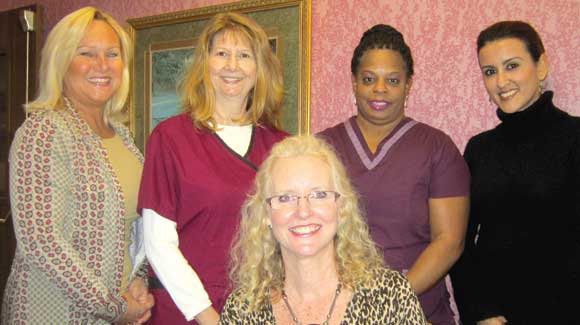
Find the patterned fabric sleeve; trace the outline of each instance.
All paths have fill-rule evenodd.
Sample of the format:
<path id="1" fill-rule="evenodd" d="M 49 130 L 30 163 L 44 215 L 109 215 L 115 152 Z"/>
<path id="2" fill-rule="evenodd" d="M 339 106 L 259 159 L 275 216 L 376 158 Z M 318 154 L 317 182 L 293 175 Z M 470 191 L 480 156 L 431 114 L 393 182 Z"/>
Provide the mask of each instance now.
<path id="1" fill-rule="evenodd" d="M 113 323 L 126 312 L 127 304 L 122 297 L 109 291 L 107 287 L 85 265 L 71 243 L 66 240 L 64 234 L 65 218 L 71 218 L 75 211 L 69 211 L 69 202 L 72 189 L 69 184 L 71 175 L 65 153 L 70 139 L 65 139 L 47 115 L 57 113 L 36 114 L 26 120 L 24 125 L 17 132 L 10 152 L 10 193 L 15 233 L 18 243 L 18 248 L 33 265 L 48 276 L 76 306 L 97 317 Z"/>
<path id="2" fill-rule="evenodd" d="M 392 302 L 392 312 L 385 313 L 385 317 L 389 318 L 384 320 L 384 324 L 418 325 L 428 324 L 425 317 L 418 299 L 412 289 L 408 280 L 401 274 L 395 271 L 389 271 L 384 273 L 383 281 L 379 283 L 383 288 L 387 295 L 391 296 L 389 300 Z"/>
<path id="3" fill-rule="evenodd" d="M 143 261 L 135 272 L 133 276 L 133 278 L 141 278 L 146 282 L 144 283 L 148 284 L 148 270 L 149 264 L 147 260 L 148 259 L 143 260 Z"/>
<path id="4" fill-rule="evenodd" d="M 347 308 L 344 318 L 343 324 L 364 324 L 407 325 L 423 325 L 428 324 L 425 317 L 419 301 L 412 289 L 409 282 L 401 273 L 390 269 L 381 268 L 373 271 L 373 277 L 370 283 L 361 286 L 357 288 L 350 303 Z"/>
<path id="5" fill-rule="evenodd" d="M 222 311 L 220 315 L 219 325 L 243 325 L 243 320 L 240 314 L 240 310 L 244 304 L 240 300 L 238 292 L 234 291 L 228 298 Z"/>

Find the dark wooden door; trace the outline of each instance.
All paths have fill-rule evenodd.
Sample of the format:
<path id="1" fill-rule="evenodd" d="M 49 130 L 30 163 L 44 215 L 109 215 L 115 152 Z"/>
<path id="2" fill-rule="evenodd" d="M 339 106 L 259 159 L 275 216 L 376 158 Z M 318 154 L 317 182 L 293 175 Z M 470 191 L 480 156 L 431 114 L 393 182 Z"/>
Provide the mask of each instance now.
<path id="1" fill-rule="evenodd" d="M 42 33 L 41 28 L 39 6 L 33 5 L 8 11 L 0 12 L 0 293 L 3 297 L 6 281 L 9 274 L 15 248 L 15 241 L 13 229 L 13 221 L 10 211 L 8 174 L 8 159 L 9 149 L 15 132 L 25 119 L 25 113 L 23 107 L 27 99 L 33 98 L 36 88 L 37 80 L 39 44 Z M 28 10 L 34 13 L 33 22 L 33 31 L 25 32 L 19 15 L 23 15 L 23 10 Z"/>

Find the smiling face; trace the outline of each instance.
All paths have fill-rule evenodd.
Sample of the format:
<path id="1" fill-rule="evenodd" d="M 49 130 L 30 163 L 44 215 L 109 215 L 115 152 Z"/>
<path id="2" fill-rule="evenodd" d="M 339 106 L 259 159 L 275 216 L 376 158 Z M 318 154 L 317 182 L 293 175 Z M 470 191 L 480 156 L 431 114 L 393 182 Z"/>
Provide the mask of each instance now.
<path id="1" fill-rule="evenodd" d="M 99 20 L 94 20 L 88 27 L 74 54 L 63 81 L 63 92 L 75 105 L 87 108 L 103 108 L 120 87 L 124 65 L 119 38 L 113 28 L 106 22 Z"/>
<path id="2" fill-rule="evenodd" d="M 257 76 L 257 66 L 255 56 L 248 40 L 242 35 L 227 30 L 216 34 L 212 42 L 209 57 L 209 73 L 216 96 L 217 103 L 228 102 L 238 102 L 244 104 L 247 102 L 250 92 L 255 85 Z"/>
<path id="3" fill-rule="evenodd" d="M 334 238 L 337 232 L 338 218 L 338 205 L 336 201 L 332 200 L 320 206 L 312 207 L 305 198 L 301 198 L 298 203 L 298 207 L 294 209 L 277 209 L 269 208 L 273 234 L 280 245 L 284 260 L 324 256 L 334 259 Z M 315 191 L 334 190 L 331 179 L 331 174 L 329 165 L 321 159 L 311 156 L 298 156 L 286 158 L 279 158 L 274 164 L 271 176 L 273 188 L 273 195 L 293 194 L 294 195 L 303 196 Z"/>
<path id="4" fill-rule="evenodd" d="M 479 61 L 486 89 L 490 97 L 497 106 L 505 113 L 512 113 L 523 111 L 537 100 L 541 94 L 540 82 L 546 78 L 547 74 L 547 65 L 544 53 L 536 63 L 526 48 L 525 43 L 516 38 L 505 38 L 488 43 L 479 50 Z"/>
<path id="5" fill-rule="evenodd" d="M 404 106 L 405 100 L 411 85 L 411 80 L 407 78 L 407 73 L 403 59 L 399 52 L 388 49 L 372 49 L 366 51 L 362 56 L 355 76 L 352 77 L 352 85 L 356 100 L 359 115 L 357 119 L 366 124 L 370 124 L 379 126 L 389 124 L 395 124 L 404 118 Z"/>

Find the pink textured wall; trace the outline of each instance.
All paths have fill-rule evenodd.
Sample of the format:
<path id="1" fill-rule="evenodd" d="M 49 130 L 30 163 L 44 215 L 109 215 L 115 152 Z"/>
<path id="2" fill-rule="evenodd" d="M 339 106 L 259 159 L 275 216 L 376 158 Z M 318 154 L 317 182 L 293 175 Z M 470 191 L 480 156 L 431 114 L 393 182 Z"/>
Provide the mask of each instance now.
<path id="1" fill-rule="evenodd" d="M 513 0 L 508 2 L 500 0 L 438 0 L 416 1 L 394 0 L 389 1 L 373 0 L 312 0 L 312 90 L 311 130 L 315 132 L 337 123 L 355 113 L 354 99 L 351 91 L 349 66 L 352 52 L 364 30 L 377 23 L 391 24 L 403 33 L 412 50 L 415 61 L 415 79 L 408 105 L 408 115 L 442 129 L 451 135 L 461 150 L 472 135 L 496 125 L 495 109 L 488 101 L 478 68 L 474 43 L 479 31 L 494 22 L 509 19 L 520 19 L 532 22 L 541 34 L 546 46 L 551 69 L 548 86 L 555 91 L 556 104 L 574 115 L 580 115 L 580 15 L 580 0 Z M 230 0 L 144 0 L 140 1 L 122 0 L 37 0 L 45 9 L 45 26 L 49 28 L 66 13 L 86 5 L 97 6 L 110 13 L 121 22 L 130 18 L 230 2 Z M 3 0 L 0 4 L 0 11 L 34 2 L 30 0 Z"/>
<path id="2" fill-rule="evenodd" d="M 154 15 L 175 11 L 197 8 L 231 2 L 232 0 L 141 0 L 39 0 L 2 0 L 0 4 L 0 11 L 6 10 L 10 8 L 15 8 L 35 3 L 41 5 L 44 11 L 43 19 L 45 24 L 44 29 L 49 30 L 60 19 L 69 13 L 77 9 L 87 6 L 93 6 L 105 11 L 110 14 L 121 23 L 131 18 Z"/>
<path id="3" fill-rule="evenodd" d="M 551 67 L 548 87 L 555 90 L 555 103 L 574 115 L 580 115 L 580 29 L 580 0 L 514 0 L 510 1 L 492 0 L 448 0 L 408 1 L 404 0 L 374 1 L 340 0 L 322 1 L 316 0 L 313 5 L 312 60 L 312 130 L 316 131 L 337 123 L 356 111 L 350 81 L 350 61 L 353 50 L 364 31 L 374 24 L 381 23 L 390 24 L 402 32 L 411 48 L 415 63 L 415 74 L 413 87 L 408 103 L 408 115 L 439 128 L 450 134 L 461 150 L 470 137 L 497 124 L 494 106 L 488 101 L 478 67 L 475 46 L 477 35 L 482 29 L 499 20 L 516 19 L 529 21 L 537 28 L 544 41 Z"/>

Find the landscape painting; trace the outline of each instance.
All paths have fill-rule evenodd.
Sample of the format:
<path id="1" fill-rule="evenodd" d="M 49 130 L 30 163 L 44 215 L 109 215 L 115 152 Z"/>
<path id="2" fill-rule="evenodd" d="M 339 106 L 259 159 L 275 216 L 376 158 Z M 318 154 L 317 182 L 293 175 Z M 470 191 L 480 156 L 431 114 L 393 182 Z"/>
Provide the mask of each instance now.
<path id="1" fill-rule="evenodd" d="M 281 62 L 284 76 L 285 95 L 281 117 L 283 128 L 291 134 L 308 134 L 310 114 L 310 39 L 311 27 L 310 22 L 311 0 L 248 0 L 151 16 L 129 19 L 129 33 L 134 43 L 134 58 L 131 68 L 132 87 L 129 102 L 129 126 L 138 147 L 145 151 L 148 136 L 158 123 L 181 112 L 181 100 L 176 87 L 188 67 L 196 46 L 195 41 L 211 17 L 220 12 L 235 11 L 246 14 L 258 22 L 266 31 L 272 49 Z"/>

